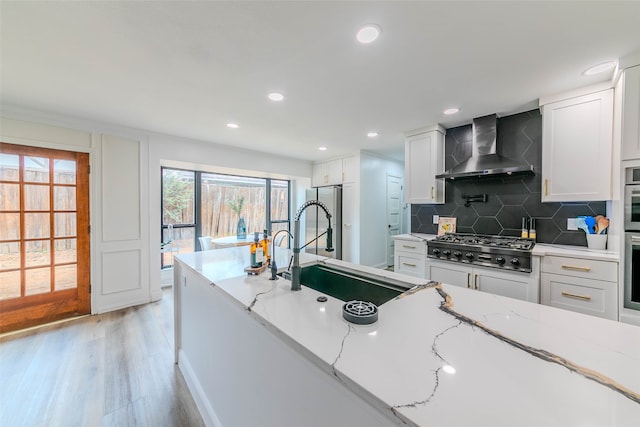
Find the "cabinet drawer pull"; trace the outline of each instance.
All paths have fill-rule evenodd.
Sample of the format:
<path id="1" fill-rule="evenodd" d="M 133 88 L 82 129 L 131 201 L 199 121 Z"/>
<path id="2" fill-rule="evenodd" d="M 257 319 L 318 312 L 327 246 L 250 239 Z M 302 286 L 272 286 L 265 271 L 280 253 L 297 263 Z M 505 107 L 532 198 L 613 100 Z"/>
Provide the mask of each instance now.
<path id="1" fill-rule="evenodd" d="M 545 179 L 545 196 L 548 196 L 548 179 Z"/>
<path id="2" fill-rule="evenodd" d="M 403 245 L 403 248 L 415 249 L 416 247 L 417 246 L 407 245 Z"/>
<path id="3" fill-rule="evenodd" d="M 471 273 L 468 273 L 467 282 L 467 286 L 470 290 L 471 286 Z"/>
<path id="4" fill-rule="evenodd" d="M 562 264 L 561 268 L 571 270 L 575 270 L 580 271 L 589 272 L 591 271 L 591 267 L 585 267 L 568 265 Z"/>
<path id="5" fill-rule="evenodd" d="M 406 266 L 412 267 L 416 267 L 416 264 L 409 263 L 403 262 L 403 265 Z"/>
<path id="6" fill-rule="evenodd" d="M 434 193 L 435 189 L 434 187 L 431 187 L 431 199 L 434 199 L 435 197 Z"/>
<path id="7" fill-rule="evenodd" d="M 478 284 L 478 275 L 476 274 L 474 278 L 474 289 L 477 290 L 479 289 Z"/>
<path id="8" fill-rule="evenodd" d="M 591 299 L 591 297 L 590 296 L 586 296 L 578 295 L 566 292 L 562 291 L 564 292 L 561 292 L 561 295 L 569 298 L 579 299 L 585 301 L 590 301 Z"/>

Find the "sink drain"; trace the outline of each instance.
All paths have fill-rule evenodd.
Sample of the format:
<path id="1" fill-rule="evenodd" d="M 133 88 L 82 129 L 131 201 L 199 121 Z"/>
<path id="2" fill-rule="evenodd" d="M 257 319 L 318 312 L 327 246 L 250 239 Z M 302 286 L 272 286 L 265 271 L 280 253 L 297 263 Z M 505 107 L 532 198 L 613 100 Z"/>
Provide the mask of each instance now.
<path id="1" fill-rule="evenodd" d="M 376 305 L 370 302 L 364 301 L 354 300 L 346 302 L 343 306 L 343 318 L 349 322 L 362 325 L 371 324 L 378 320 L 378 309 Z"/>

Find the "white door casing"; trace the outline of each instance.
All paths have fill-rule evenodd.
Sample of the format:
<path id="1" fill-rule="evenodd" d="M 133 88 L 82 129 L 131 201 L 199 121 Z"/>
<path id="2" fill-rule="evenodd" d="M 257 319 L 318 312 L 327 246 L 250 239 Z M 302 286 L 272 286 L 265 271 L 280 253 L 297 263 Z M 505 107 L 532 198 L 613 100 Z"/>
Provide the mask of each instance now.
<path id="1" fill-rule="evenodd" d="M 401 223 L 402 203 L 402 178 L 387 174 L 386 202 L 387 208 L 387 234 L 386 238 L 387 254 L 387 265 L 390 266 L 394 264 L 394 241 L 393 236 L 400 234 Z"/>

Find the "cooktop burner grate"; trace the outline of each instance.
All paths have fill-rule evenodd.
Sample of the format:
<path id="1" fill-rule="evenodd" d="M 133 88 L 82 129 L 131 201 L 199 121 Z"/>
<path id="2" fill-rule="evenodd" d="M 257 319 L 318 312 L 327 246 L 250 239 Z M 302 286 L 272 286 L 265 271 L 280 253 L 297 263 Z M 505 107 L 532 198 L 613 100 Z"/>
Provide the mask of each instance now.
<path id="1" fill-rule="evenodd" d="M 435 238 L 427 242 L 428 251 L 426 257 L 467 264 L 479 265 L 523 272 L 532 272 L 531 254 L 535 243 L 532 239 L 527 239 L 511 236 L 497 236 L 456 233 L 450 233 Z"/>
<path id="2" fill-rule="evenodd" d="M 485 246 L 511 249 L 526 250 L 531 250 L 535 244 L 533 240 L 510 236 L 495 236 L 455 233 L 451 233 L 440 236 L 437 236 L 433 241 L 452 243 L 466 245 Z"/>

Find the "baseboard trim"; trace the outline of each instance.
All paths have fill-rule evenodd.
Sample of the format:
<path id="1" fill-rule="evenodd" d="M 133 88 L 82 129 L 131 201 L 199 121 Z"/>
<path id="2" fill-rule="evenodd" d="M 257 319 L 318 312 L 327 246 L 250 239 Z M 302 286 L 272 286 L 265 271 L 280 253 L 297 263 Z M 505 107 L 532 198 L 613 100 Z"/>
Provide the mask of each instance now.
<path id="1" fill-rule="evenodd" d="M 179 361 L 178 366 L 183 375 L 193 398 L 206 426 L 213 427 L 223 427 L 211 405 L 202 387 L 191 366 L 187 356 L 181 349 L 179 352 Z"/>

